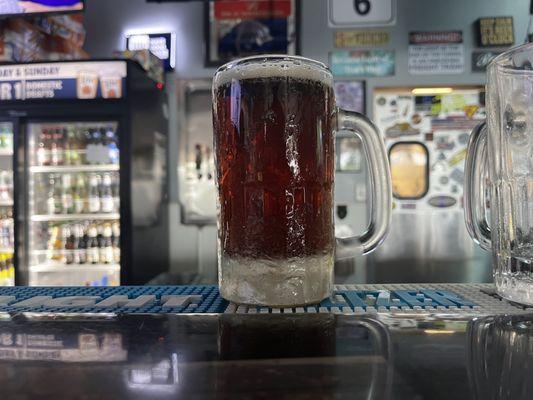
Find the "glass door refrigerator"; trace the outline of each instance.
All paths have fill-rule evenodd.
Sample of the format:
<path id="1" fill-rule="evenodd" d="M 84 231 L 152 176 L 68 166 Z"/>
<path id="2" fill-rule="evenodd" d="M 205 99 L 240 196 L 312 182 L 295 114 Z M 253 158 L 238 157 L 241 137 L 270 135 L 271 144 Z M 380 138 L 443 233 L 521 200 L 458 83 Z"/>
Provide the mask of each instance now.
<path id="1" fill-rule="evenodd" d="M 14 123 L 6 121 L 0 121 L 0 286 L 13 286 L 15 277 L 14 262 L 15 256 L 14 233 L 14 181 L 13 177 L 14 139 Z"/>
<path id="2" fill-rule="evenodd" d="M 166 189 L 166 97 L 160 85 L 147 77 L 138 64 L 123 60 L 109 61 L 67 62 L 0 66 L 0 96 L 8 93 L 2 76 L 21 76 L 20 80 L 7 82 L 12 88 L 12 96 L 0 100 L 0 116 L 14 123 L 0 123 L 0 268 L 0 284 L 13 283 L 13 269 L 17 284 L 36 286 L 114 286 L 122 284 L 142 284 L 168 269 L 168 230 L 165 205 Z M 16 139 L 13 144 L 13 127 L 17 127 Z M 17 200 L 13 203 L 13 180 Z M 17 170 L 13 179 L 13 164 Z"/>
<path id="3" fill-rule="evenodd" d="M 75 285 L 84 284 L 104 286 L 120 284 L 120 156 L 117 121 L 27 123 L 28 155 L 27 160 L 28 178 L 27 182 L 28 192 L 28 247 L 29 285 Z"/>

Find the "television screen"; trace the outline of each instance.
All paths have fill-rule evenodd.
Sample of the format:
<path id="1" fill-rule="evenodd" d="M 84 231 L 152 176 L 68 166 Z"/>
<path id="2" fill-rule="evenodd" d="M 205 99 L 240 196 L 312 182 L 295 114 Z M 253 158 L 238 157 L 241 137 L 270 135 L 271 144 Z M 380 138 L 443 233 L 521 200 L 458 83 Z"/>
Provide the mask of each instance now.
<path id="1" fill-rule="evenodd" d="M 0 15 L 14 15 L 23 14 L 48 13 L 74 11 L 80 11 L 84 9 L 84 0 L 0 0 Z"/>

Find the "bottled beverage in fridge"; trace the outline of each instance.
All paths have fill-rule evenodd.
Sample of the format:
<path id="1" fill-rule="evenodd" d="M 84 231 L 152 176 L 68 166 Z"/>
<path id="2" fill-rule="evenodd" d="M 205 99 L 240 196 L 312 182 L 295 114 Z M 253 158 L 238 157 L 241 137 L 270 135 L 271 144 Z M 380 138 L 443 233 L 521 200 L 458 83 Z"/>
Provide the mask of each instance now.
<path id="1" fill-rule="evenodd" d="M 93 174 L 89 176 L 89 183 L 88 206 L 88 211 L 91 213 L 97 213 L 101 211 L 101 205 L 99 187 L 99 175 Z"/>
<path id="2" fill-rule="evenodd" d="M 101 212 L 106 213 L 112 213 L 114 210 L 114 200 L 112 190 L 112 182 L 110 174 L 104 174 L 102 179 L 100 203 L 101 207 Z"/>
<path id="3" fill-rule="evenodd" d="M 110 164 L 119 164 L 119 156 L 118 139 L 112 127 L 108 127 L 106 131 L 106 144 L 108 149 L 109 159 Z"/>
<path id="4" fill-rule="evenodd" d="M 65 146 L 65 163 L 68 165 L 81 165 L 80 150 L 81 146 L 80 145 L 77 134 L 74 128 L 70 127 L 65 134 L 66 139 Z"/>
<path id="5" fill-rule="evenodd" d="M 64 250 L 65 244 L 64 240 L 63 231 L 60 226 L 53 226 L 50 240 L 52 249 L 51 260 L 61 263 L 65 263 L 64 256 Z"/>
<path id="6" fill-rule="evenodd" d="M 1 171 L 0 174 L 0 201 L 3 202 L 7 202 L 12 200 L 11 194 L 10 183 L 10 172 L 5 171 Z"/>
<path id="7" fill-rule="evenodd" d="M 60 177 L 56 175 L 50 175 L 48 197 L 47 202 L 48 214 L 62 214 L 63 212 L 62 189 L 60 179 Z"/>
<path id="8" fill-rule="evenodd" d="M 120 238 L 120 226 L 119 222 L 115 221 L 112 225 L 112 234 L 111 238 L 113 251 L 113 263 L 118 264 L 119 264 L 121 259 Z"/>
<path id="9" fill-rule="evenodd" d="M 87 247 L 88 241 L 87 226 L 79 225 L 78 224 L 78 229 L 79 241 L 78 245 L 79 261 L 80 264 L 85 264 L 88 262 L 87 259 Z"/>
<path id="10" fill-rule="evenodd" d="M 114 252 L 112 240 L 112 229 L 110 224 L 105 224 L 103 227 L 103 233 L 101 251 L 101 257 L 100 261 L 105 264 L 109 264 L 113 263 L 114 259 Z"/>
<path id="11" fill-rule="evenodd" d="M 71 227 L 67 225 L 68 226 L 63 226 L 62 233 L 63 233 L 64 251 L 64 260 L 66 264 L 73 264 L 74 262 L 74 244 L 72 236 L 72 232 Z"/>
<path id="12" fill-rule="evenodd" d="M 79 174 L 77 177 L 74 193 L 74 205 L 76 214 L 80 214 L 86 212 L 87 194 L 86 182 L 83 175 Z"/>
<path id="13" fill-rule="evenodd" d="M 63 133 L 60 129 L 56 129 L 52 135 L 51 146 L 51 165 L 56 166 L 64 165 L 64 144 Z"/>
<path id="14" fill-rule="evenodd" d="M 49 131 L 44 129 L 40 132 L 39 136 L 36 153 L 37 161 L 38 166 L 47 166 L 51 164 L 50 149 L 50 144 Z"/>
<path id="15" fill-rule="evenodd" d="M 88 239 L 87 246 L 87 263 L 94 264 L 98 264 L 100 257 L 98 240 L 97 236 L 98 236 L 97 228 L 93 223 L 88 227 L 87 232 Z"/>
<path id="16" fill-rule="evenodd" d="M 74 191 L 72 184 L 72 178 L 70 174 L 65 174 L 62 178 L 62 185 L 63 183 L 62 192 L 62 207 L 63 213 L 72 214 L 75 212 Z"/>

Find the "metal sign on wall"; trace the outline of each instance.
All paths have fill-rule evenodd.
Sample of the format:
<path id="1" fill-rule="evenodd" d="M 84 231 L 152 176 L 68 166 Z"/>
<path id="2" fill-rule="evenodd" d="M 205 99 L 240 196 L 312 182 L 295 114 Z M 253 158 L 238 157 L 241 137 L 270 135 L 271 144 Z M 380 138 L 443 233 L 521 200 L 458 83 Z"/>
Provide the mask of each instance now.
<path id="1" fill-rule="evenodd" d="M 509 46 L 515 43 L 514 32 L 513 17 L 491 17 L 489 18 L 481 18 L 477 20 L 478 45 L 483 47 L 488 46 Z"/>
<path id="2" fill-rule="evenodd" d="M 431 31 L 429 32 L 410 32 L 409 37 L 410 44 L 408 51 L 408 57 L 409 73 L 417 75 L 438 74 L 458 74 L 463 72 L 465 63 L 462 31 Z"/>
<path id="3" fill-rule="evenodd" d="M 345 30 L 341 31 L 335 32 L 334 41 L 335 47 L 340 48 L 352 47 L 367 46 L 380 46 L 388 44 L 390 39 L 389 37 L 389 33 L 385 31 L 348 31 Z"/>
<path id="4" fill-rule="evenodd" d="M 336 28 L 366 26 L 383 26 L 394 25 L 396 18 L 396 0 L 328 0 L 328 22 L 330 27 Z"/>

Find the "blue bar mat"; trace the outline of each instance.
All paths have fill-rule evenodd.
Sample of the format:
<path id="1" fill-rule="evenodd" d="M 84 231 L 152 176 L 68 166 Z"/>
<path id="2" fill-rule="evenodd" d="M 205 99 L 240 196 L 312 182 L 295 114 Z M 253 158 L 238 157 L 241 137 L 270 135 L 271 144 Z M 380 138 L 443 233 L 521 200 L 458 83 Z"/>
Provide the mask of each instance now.
<path id="1" fill-rule="evenodd" d="M 124 286 L 118 287 L 12 287 L 0 288 L 0 312 L 14 313 L 21 312 L 46 313 L 99 313 L 130 314 L 134 313 L 177 314 L 190 313 L 199 314 L 212 313 L 239 312 L 239 308 L 221 298 L 217 286 Z M 450 290 L 416 288 L 412 290 L 336 290 L 332 297 L 323 301 L 319 304 L 302 308 L 291 308 L 279 310 L 279 312 L 353 312 L 375 310 L 380 311 L 438 309 L 461 310 L 478 308 L 474 302 Z M 246 307 L 246 312 L 265 312 L 265 308 L 255 307 Z"/>

